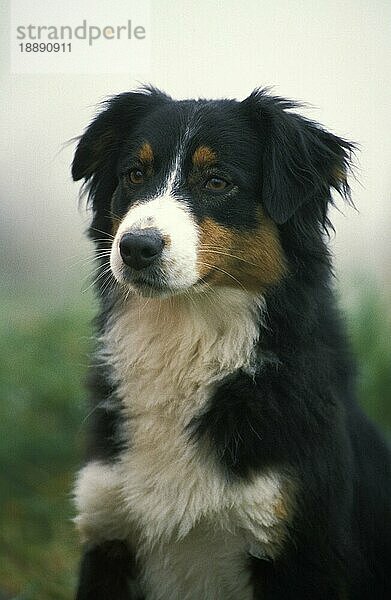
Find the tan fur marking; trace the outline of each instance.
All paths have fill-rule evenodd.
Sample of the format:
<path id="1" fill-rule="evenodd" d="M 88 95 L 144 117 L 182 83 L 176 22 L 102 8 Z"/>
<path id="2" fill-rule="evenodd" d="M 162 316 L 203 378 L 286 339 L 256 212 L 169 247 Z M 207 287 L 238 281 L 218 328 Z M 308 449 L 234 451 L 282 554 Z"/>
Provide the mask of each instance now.
<path id="1" fill-rule="evenodd" d="M 346 184 L 347 180 L 347 175 L 345 170 L 339 167 L 336 167 L 333 172 L 333 176 L 334 176 L 336 182 L 339 183 Z"/>
<path id="2" fill-rule="evenodd" d="M 283 521 L 287 521 L 289 516 L 289 512 L 286 502 L 284 498 L 281 498 L 276 504 L 274 508 L 274 513 L 277 519 Z"/>
<path id="3" fill-rule="evenodd" d="M 163 234 L 162 237 L 164 241 L 165 247 L 167 249 L 169 249 L 171 245 L 171 237 L 167 234 Z"/>
<path id="4" fill-rule="evenodd" d="M 277 226 L 260 211 L 258 229 L 251 231 L 235 231 L 220 225 L 209 218 L 205 219 L 200 226 L 200 246 L 198 254 L 198 265 L 200 276 L 212 285 L 227 285 L 244 288 L 250 291 L 264 292 L 268 286 L 278 283 L 286 271 L 285 260 L 279 237 Z"/>
<path id="5" fill-rule="evenodd" d="M 193 155 L 192 160 L 193 164 L 198 167 L 209 166 L 216 162 L 217 157 L 215 152 L 210 148 L 206 146 L 199 146 L 195 151 Z"/>
<path id="6" fill-rule="evenodd" d="M 145 164 L 150 165 L 152 164 L 154 160 L 154 156 L 153 151 L 151 145 L 147 142 L 145 142 L 141 147 L 139 150 L 138 155 L 140 162 Z"/>

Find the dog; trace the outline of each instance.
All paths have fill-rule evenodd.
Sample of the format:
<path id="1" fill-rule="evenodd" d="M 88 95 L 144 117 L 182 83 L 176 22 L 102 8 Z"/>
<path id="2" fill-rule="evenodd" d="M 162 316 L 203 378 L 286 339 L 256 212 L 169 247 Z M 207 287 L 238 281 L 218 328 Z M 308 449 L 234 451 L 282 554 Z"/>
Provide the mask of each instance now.
<path id="1" fill-rule="evenodd" d="M 332 288 L 331 260 L 326 235 L 331 225 L 327 210 L 338 194 L 351 203 L 348 181 L 355 146 L 299 114 L 297 104 L 259 88 L 244 100 L 175 100 L 151 86 L 110 98 L 79 140 L 72 165 L 73 180 L 84 180 L 93 215 L 89 233 L 96 247 L 96 288 L 101 310 L 97 319 L 97 347 L 90 378 L 92 404 L 88 461 L 79 473 L 75 487 L 76 523 L 85 545 L 77 594 L 77 600 L 384 600 L 391 597 L 391 464 L 388 446 L 355 401 L 355 369 Z"/>

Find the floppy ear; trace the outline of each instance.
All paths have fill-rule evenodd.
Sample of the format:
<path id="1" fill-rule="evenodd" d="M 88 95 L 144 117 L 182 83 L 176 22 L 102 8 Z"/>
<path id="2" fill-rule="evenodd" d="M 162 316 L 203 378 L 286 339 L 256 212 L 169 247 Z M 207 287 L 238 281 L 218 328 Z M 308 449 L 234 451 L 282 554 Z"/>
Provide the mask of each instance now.
<path id="1" fill-rule="evenodd" d="M 104 108 L 86 129 L 78 144 L 72 164 L 72 176 L 75 181 L 84 178 L 93 210 L 93 219 L 89 232 L 93 239 L 101 237 L 103 231 L 111 231 L 112 223 L 110 215 L 110 209 L 112 196 L 118 184 L 117 167 L 122 145 L 126 141 L 141 118 L 155 107 L 170 99 L 165 94 L 151 87 L 146 87 L 137 92 L 125 93 L 115 96 L 103 103 Z"/>
<path id="2" fill-rule="evenodd" d="M 294 102 L 281 98 L 268 95 L 265 90 L 256 90 L 244 102 L 250 105 L 252 114 L 255 118 L 263 147 L 262 178 L 263 182 L 262 197 L 265 208 L 275 223 L 282 224 L 289 220 L 302 205 L 312 203 L 313 214 L 324 223 L 326 219 L 327 206 L 331 198 L 332 187 L 348 200 L 350 191 L 347 182 L 347 174 L 354 145 L 326 131 L 320 125 L 288 110 L 299 107 Z"/>
<path id="3" fill-rule="evenodd" d="M 151 87 L 146 87 L 137 92 L 123 93 L 113 97 L 103 103 L 103 110 L 90 124 L 79 141 L 72 164 L 72 176 L 75 181 L 85 178 L 87 180 L 94 174 L 106 168 L 108 164 L 112 164 L 116 162 L 124 135 L 129 134 L 131 130 L 145 111 L 168 98 L 165 94 Z"/>

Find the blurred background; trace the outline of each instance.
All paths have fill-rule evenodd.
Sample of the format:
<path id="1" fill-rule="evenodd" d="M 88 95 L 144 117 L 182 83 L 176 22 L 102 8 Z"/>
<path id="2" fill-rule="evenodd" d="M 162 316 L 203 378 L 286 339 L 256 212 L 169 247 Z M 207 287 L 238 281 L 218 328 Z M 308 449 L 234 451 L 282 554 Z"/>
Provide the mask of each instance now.
<path id="1" fill-rule="evenodd" d="M 75 145 L 65 143 L 81 133 L 94 114 L 98 103 L 108 96 L 150 82 L 177 98 L 204 96 L 245 98 L 255 86 L 273 86 L 274 92 L 309 103 L 304 114 L 324 124 L 330 130 L 360 144 L 356 176 L 351 182 L 356 210 L 342 206 L 333 215 L 336 232 L 331 241 L 336 260 L 336 284 L 359 365 L 359 401 L 388 436 L 391 429 L 391 342 L 390 203 L 391 5 L 387 0 L 311 0 L 183 1 L 153 0 L 145 3 L 147 61 L 137 64 L 129 46 L 129 68 L 118 73 L 114 61 L 111 73 L 98 72 L 91 62 L 91 72 L 12 73 L 10 60 L 11 26 L 11 2 L 3 1 L 0 6 L 0 54 L 1 58 L 0 113 L 1 209 L 0 234 L 0 600 L 71 599 L 79 548 L 71 520 L 73 512 L 70 496 L 74 474 L 83 458 L 83 434 L 88 415 L 83 384 L 91 343 L 94 300 L 88 275 L 91 249 L 84 235 L 89 216 L 78 199 L 79 186 L 71 181 L 69 168 Z M 111 20 L 115 20 L 117 4 L 103 1 L 92 11 L 89 3 L 67 1 L 67 11 L 84 9 L 86 19 L 93 21 L 98 11 L 110 10 Z M 119 2 L 131 16 L 136 2 Z M 52 16 L 59 2 L 50 3 Z"/>

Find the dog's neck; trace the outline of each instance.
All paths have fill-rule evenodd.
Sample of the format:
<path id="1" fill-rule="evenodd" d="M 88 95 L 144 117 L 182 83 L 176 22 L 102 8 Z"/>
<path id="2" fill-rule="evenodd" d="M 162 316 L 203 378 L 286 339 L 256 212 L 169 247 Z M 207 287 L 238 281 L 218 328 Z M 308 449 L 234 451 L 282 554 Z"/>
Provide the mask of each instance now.
<path id="1" fill-rule="evenodd" d="M 112 365 L 118 383 L 133 379 L 145 378 L 175 382 L 178 386 L 195 387 L 205 385 L 241 368 L 251 371 L 255 349 L 259 336 L 263 302 L 258 298 L 240 290 L 219 289 L 207 294 L 177 296 L 165 299 L 132 297 L 118 308 L 103 336 L 103 353 L 105 361 Z"/>

